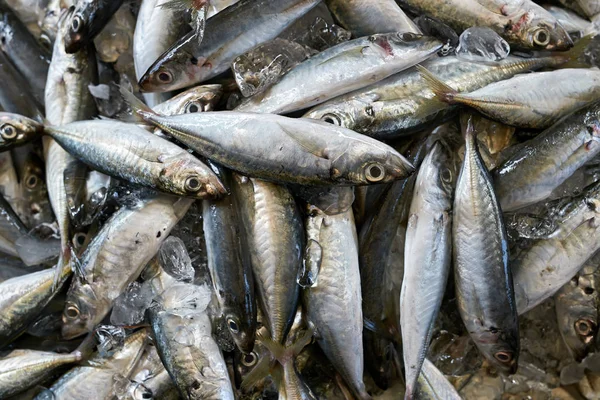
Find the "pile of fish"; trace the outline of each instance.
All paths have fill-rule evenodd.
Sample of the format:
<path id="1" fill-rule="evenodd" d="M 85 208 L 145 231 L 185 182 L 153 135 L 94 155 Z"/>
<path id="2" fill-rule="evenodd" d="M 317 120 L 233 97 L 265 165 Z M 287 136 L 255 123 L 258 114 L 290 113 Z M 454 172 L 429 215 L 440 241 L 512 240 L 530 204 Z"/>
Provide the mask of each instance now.
<path id="1" fill-rule="evenodd" d="M 400 399 L 600 399 L 600 269 L 600 37 L 600 0 L 561 0 L 552 4 L 521 0 L 0 0 L 0 399 Z"/>

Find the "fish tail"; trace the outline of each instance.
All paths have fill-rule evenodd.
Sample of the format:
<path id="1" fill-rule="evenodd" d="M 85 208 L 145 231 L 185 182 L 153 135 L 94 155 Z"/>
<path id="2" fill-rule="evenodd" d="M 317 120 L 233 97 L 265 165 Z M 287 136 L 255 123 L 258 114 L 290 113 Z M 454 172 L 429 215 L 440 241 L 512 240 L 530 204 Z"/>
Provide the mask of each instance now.
<path id="1" fill-rule="evenodd" d="M 596 34 L 594 32 L 583 37 L 569 50 L 565 52 L 554 52 L 553 55 L 558 61 L 560 68 L 587 68 L 593 66 L 582 58 L 594 38 Z"/>
<path id="2" fill-rule="evenodd" d="M 416 65 L 417 69 L 431 90 L 433 91 L 437 98 L 444 102 L 451 104 L 455 102 L 455 98 L 458 93 L 456 90 L 446 84 L 442 81 L 436 76 L 425 68 L 420 65 Z"/>
<path id="3" fill-rule="evenodd" d="M 136 122 L 149 122 L 149 118 L 159 115 L 136 97 L 132 92 L 125 88 L 126 87 L 120 86 L 120 92 L 123 98 L 126 102 L 131 108 L 133 113 L 133 116 L 136 120 Z"/>
<path id="4" fill-rule="evenodd" d="M 269 334 L 258 333 L 257 336 L 258 340 L 265 346 L 279 363 L 283 365 L 291 360 L 302 351 L 302 349 L 308 345 L 312 340 L 314 333 L 314 328 L 311 327 L 298 336 L 295 342 L 287 346 L 285 346 L 273 340 Z"/>

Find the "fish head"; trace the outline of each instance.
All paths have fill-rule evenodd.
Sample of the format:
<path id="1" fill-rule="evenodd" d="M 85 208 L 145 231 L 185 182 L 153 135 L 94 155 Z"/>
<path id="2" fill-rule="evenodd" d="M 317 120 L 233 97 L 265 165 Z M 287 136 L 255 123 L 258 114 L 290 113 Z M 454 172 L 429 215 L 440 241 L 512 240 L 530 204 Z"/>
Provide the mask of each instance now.
<path id="1" fill-rule="evenodd" d="M 203 163 L 190 155 L 189 157 L 177 157 L 164 163 L 164 166 L 159 176 L 159 185 L 162 190 L 183 196 L 201 199 L 212 198 L 217 198 L 224 195 L 228 192 L 217 176 Z"/>
<path id="2" fill-rule="evenodd" d="M 159 58 L 144 74 L 139 81 L 139 87 L 142 92 L 164 92 L 187 87 L 197 83 L 206 69 L 210 69 L 210 63 L 205 62 L 206 60 L 197 58 L 192 54 L 181 48 L 175 48 L 166 53 L 163 57 Z"/>
<path id="3" fill-rule="evenodd" d="M 17 114 L 5 112 L 0 112 L 0 151 L 7 150 L 19 145 L 26 143 L 40 137 L 43 134 L 44 128 L 42 124 L 32 119 Z"/>
<path id="4" fill-rule="evenodd" d="M 536 15 L 529 12 L 524 14 L 520 19 L 513 23 L 509 24 L 505 27 L 505 33 L 510 40 L 518 45 L 529 49 L 540 50 L 555 50 L 559 51 L 566 50 L 573 47 L 573 42 L 566 30 L 555 20 L 545 15 Z"/>
<path id="5" fill-rule="evenodd" d="M 90 32 L 90 22 L 91 7 L 87 6 L 89 2 L 83 1 L 81 2 L 77 2 L 77 6 L 70 7 L 66 23 L 66 32 L 64 37 L 65 51 L 70 54 L 75 53 L 84 47 L 87 42 Z"/>
<path id="6" fill-rule="evenodd" d="M 256 337 L 256 322 L 254 313 L 249 310 L 244 310 L 244 307 L 226 307 L 224 310 L 225 321 L 226 325 L 232 336 L 239 350 L 246 354 L 252 353 Z"/>
<path id="7" fill-rule="evenodd" d="M 62 334 L 63 338 L 70 339 L 80 336 L 92 331 L 95 327 L 109 311 L 110 305 L 98 300 L 90 284 L 77 282 L 70 288 L 63 312 L 62 321 L 63 319 Z"/>
<path id="8" fill-rule="evenodd" d="M 414 173 L 415 169 L 406 159 L 392 148 L 382 143 L 369 138 L 368 142 L 358 140 L 354 143 L 349 145 L 344 152 L 334 158 L 331 164 L 331 179 L 340 182 L 358 184 L 375 184 L 386 183 L 405 178 Z"/>
<path id="9" fill-rule="evenodd" d="M 471 336 L 480 351 L 493 366 L 499 370 L 511 374 L 516 372 L 518 366 L 519 346 L 519 341 L 517 329 L 511 330 L 504 330 L 494 327 L 489 327 L 481 326 L 477 331 L 471 332 Z"/>
<path id="10" fill-rule="evenodd" d="M 325 103 L 312 109 L 302 117 L 318 120 L 337 126 L 353 130 L 357 132 L 366 132 L 375 120 L 372 106 L 370 102 L 366 102 L 359 100 L 351 99 L 342 103 L 338 102 Z"/>
<path id="11" fill-rule="evenodd" d="M 392 56 L 396 54 L 401 54 L 409 49 L 418 49 L 426 53 L 432 54 L 442 48 L 443 43 L 431 36 L 426 36 L 412 32 L 395 32 L 384 34 L 372 35 L 371 38 L 376 38 L 373 42 L 381 47 L 385 54 Z"/>
<path id="12" fill-rule="evenodd" d="M 213 111 L 217 102 L 220 100 L 223 93 L 222 85 L 218 84 L 197 86 L 177 96 L 181 101 L 175 111 L 176 114 L 192 113 L 201 112 Z"/>

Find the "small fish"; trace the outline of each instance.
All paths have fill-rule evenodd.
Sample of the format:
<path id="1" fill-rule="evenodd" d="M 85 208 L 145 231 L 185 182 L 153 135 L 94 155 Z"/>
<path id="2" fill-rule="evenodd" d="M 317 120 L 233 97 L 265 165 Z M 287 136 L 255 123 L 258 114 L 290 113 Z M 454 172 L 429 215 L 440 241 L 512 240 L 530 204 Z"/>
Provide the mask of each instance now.
<path id="1" fill-rule="evenodd" d="M 453 210 L 453 226 L 452 231 L 454 255 L 454 275 L 458 309 L 467 330 L 480 351 L 491 364 L 500 370 L 513 374 L 517 369 L 519 353 L 519 340 L 517 314 L 511 269 L 508 263 L 508 246 L 505 228 L 500 207 L 492 186 L 491 179 L 479 153 L 470 117 L 466 127 L 466 143 L 465 156 L 460 174 L 457 181 Z"/>

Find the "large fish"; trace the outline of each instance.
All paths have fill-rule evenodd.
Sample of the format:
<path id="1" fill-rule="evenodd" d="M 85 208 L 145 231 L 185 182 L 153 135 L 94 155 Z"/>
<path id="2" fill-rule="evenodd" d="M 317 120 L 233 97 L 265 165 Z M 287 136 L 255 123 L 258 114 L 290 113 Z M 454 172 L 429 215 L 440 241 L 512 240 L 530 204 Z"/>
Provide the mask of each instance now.
<path id="1" fill-rule="evenodd" d="M 494 192 L 489 174 L 479 154 L 470 118 L 466 128 L 466 145 L 464 161 L 457 182 L 453 210 L 453 235 L 454 275 L 458 309 L 467 330 L 480 351 L 491 364 L 502 371 L 514 373 L 517 368 L 519 353 L 519 340 L 517 314 L 511 269 L 508 263 L 508 246 L 505 228 L 499 203 Z"/>

